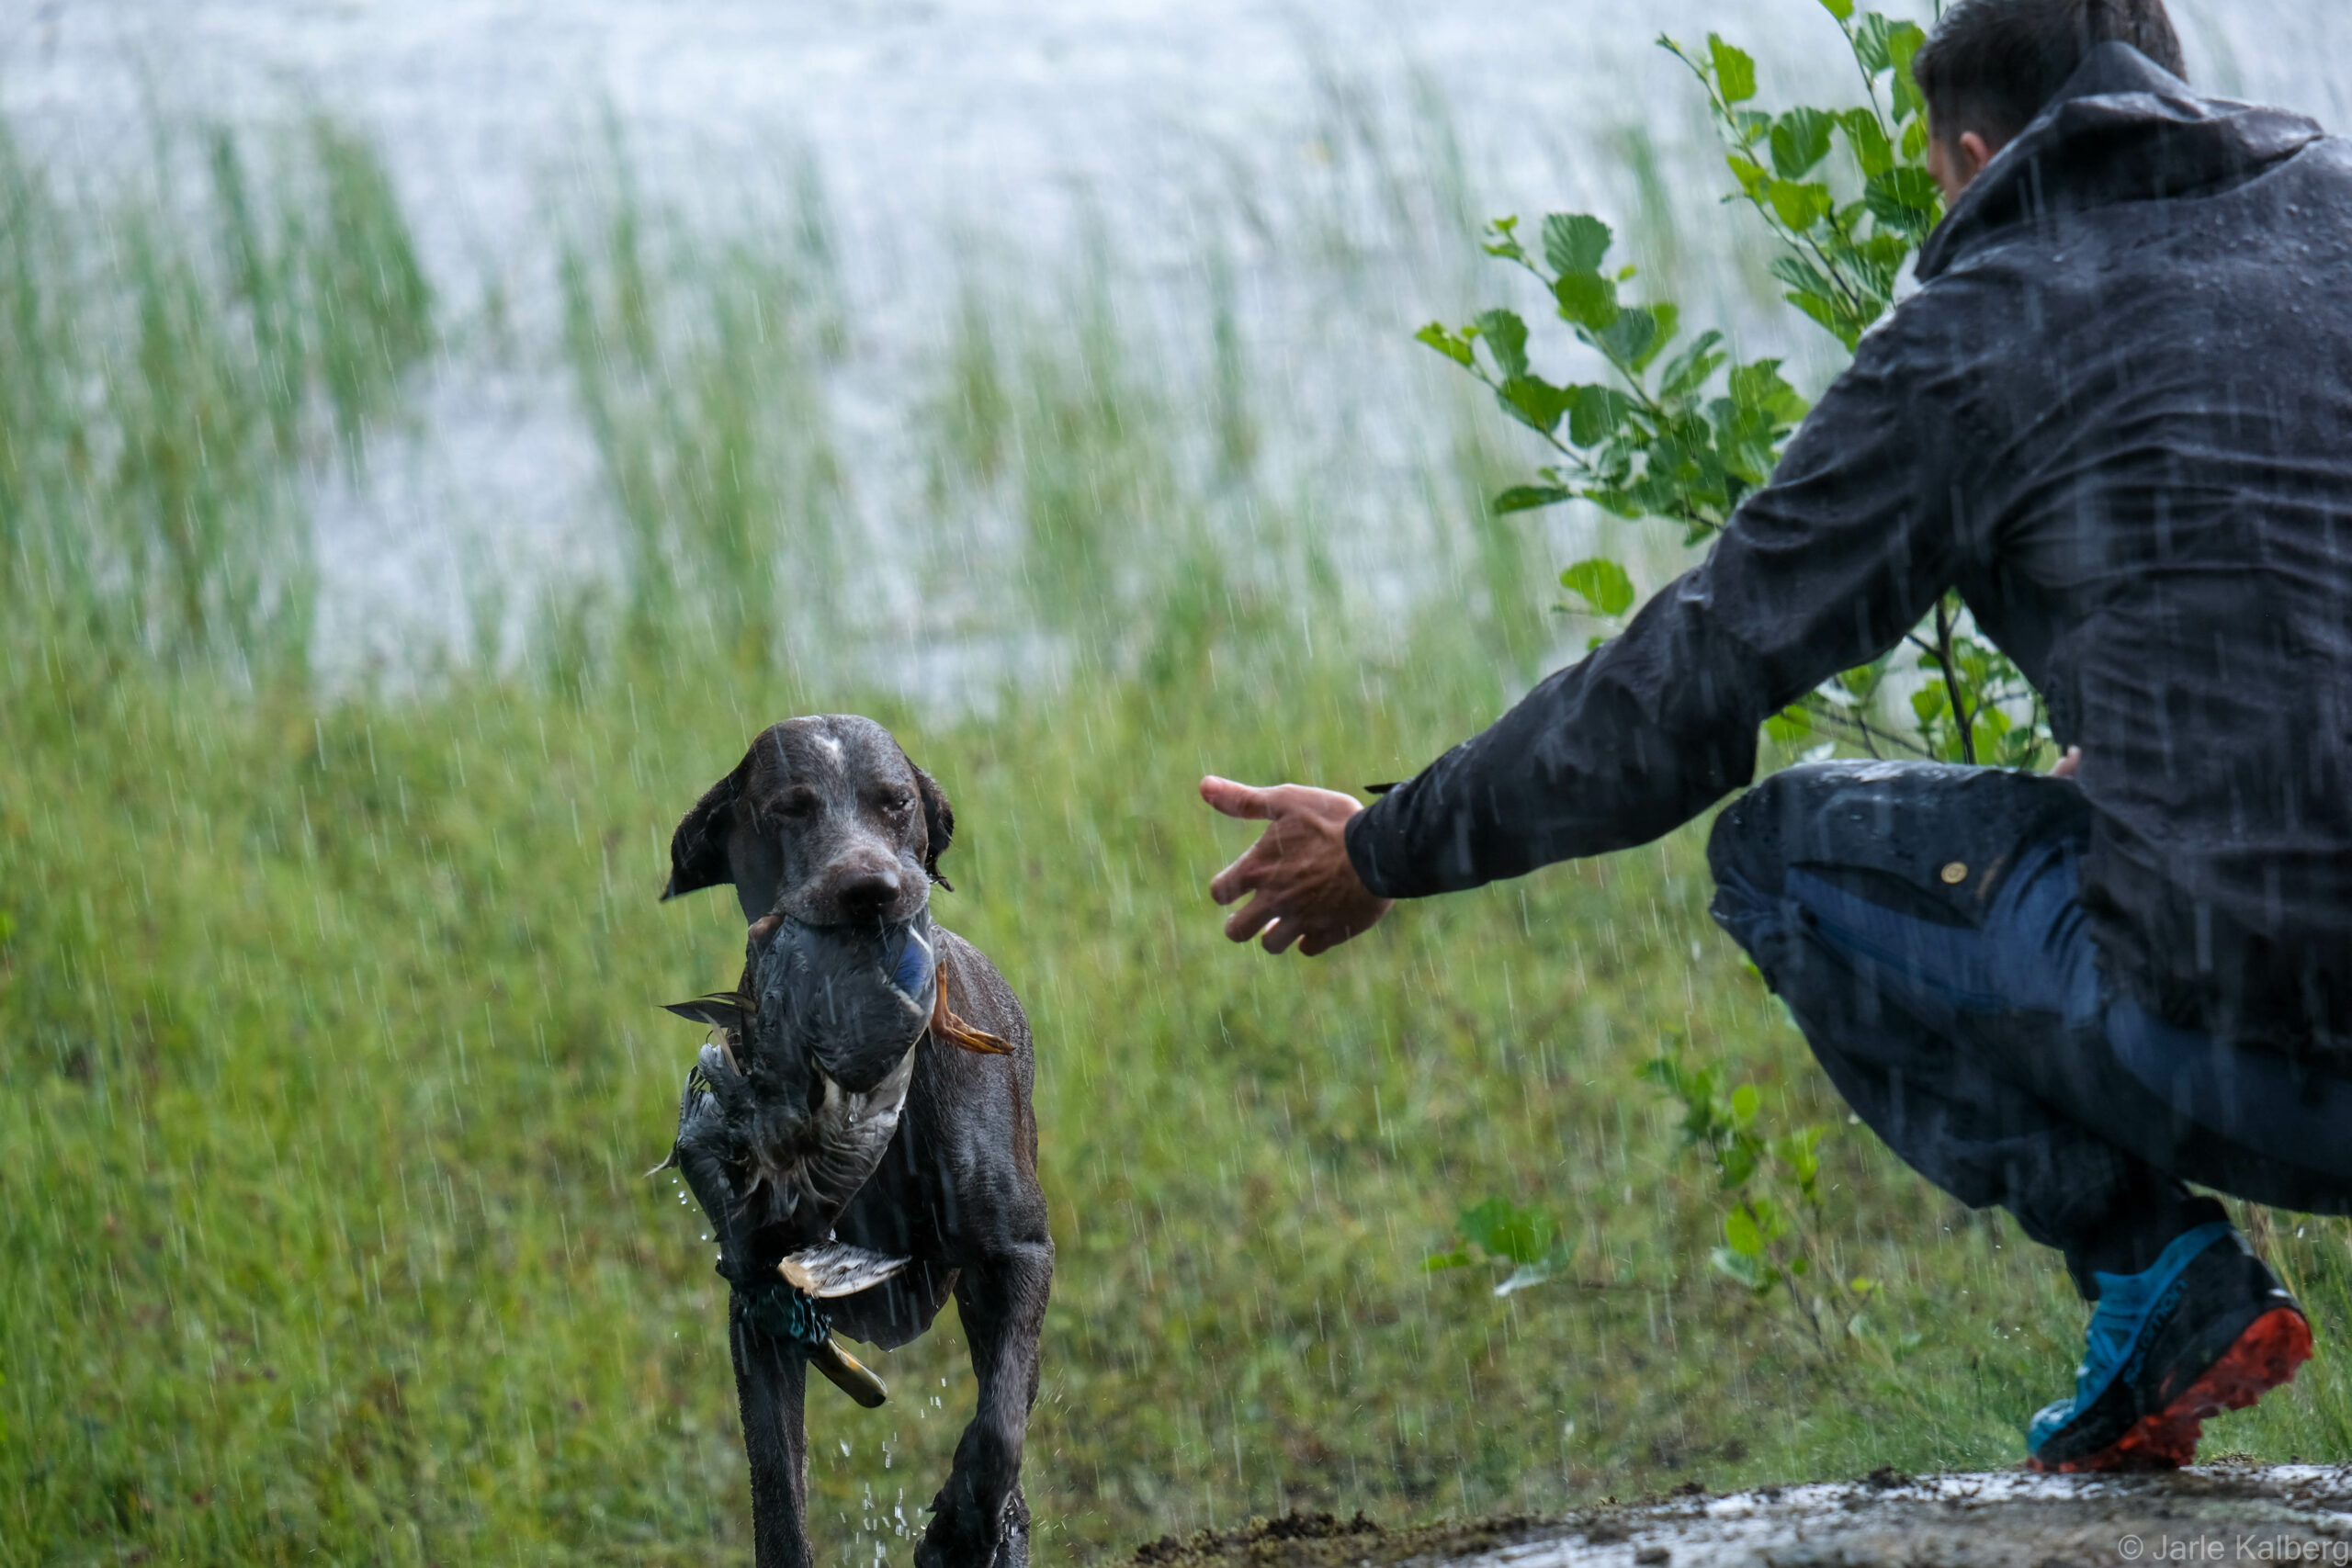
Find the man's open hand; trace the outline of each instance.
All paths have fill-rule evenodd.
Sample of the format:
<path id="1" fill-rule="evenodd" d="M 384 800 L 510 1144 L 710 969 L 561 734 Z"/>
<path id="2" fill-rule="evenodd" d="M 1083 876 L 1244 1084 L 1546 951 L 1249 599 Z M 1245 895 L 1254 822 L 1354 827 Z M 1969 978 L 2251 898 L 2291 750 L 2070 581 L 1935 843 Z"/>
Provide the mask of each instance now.
<path id="1" fill-rule="evenodd" d="M 1340 792 L 1294 784 L 1258 788 L 1212 775 L 1202 780 L 1202 795 L 1214 808 L 1230 817 L 1269 823 L 1257 843 L 1211 881 L 1211 896 L 1222 907 L 1254 893 L 1253 900 L 1227 919 L 1225 934 L 1238 943 L 1260 937 L 1268 952 L 1281 953 L 1295 944 L 1303 954 L 1316 956 L 1374 926 L 1393 905 L 1366 887 L 1357 874 L 1345 848 L 1345 825 L 1364 807 L 1354 798 Z"/>

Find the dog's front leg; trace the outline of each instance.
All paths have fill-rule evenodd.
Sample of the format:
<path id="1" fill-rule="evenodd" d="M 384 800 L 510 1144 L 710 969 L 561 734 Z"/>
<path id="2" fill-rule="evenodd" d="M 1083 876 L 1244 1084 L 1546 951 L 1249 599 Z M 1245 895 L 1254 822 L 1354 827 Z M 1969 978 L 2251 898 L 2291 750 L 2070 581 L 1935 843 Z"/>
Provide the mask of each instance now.
<path id="1" fill-rule="evenodd" d="M 731 1168 L 741 1160 L 741 1140 L 736 1128 L 747 1088 L 718 1048 L 706 1045 L 696 1075 L 690 1078 L 682 1104 L 680 1132 L 672 1155 L 720 1243 L 718 1271 L 729 1283 L 729 1341 L 752 1494 L 756 1568 L 808 1568 L 811 1555 L 806 1534 L 805 1355 L 797 1343 L 773 1335 L 756 1320 L 752 1305 L 776 1288 L 773 1255 L 756 1247 L 747 1230 Z"/>
<path id="2" fill-rule="evenodd" d="M 752 1493 L 755 1568 L 808 1568 L 812 1557 L 805 1529 L 807 1472 L 805 1421 L 806 1357 L 796 1345 L 770 1335 L 752 1320 L 746 1296 L 737 1292 L 730 1297 L 729 1337 Z"/>
<path id="3" fill-rule="evenodd" d="M 933 1503 L 933 1517 L 915 1552 L 916 1568 L 1027 1568 L 1029 1519 L 1019 1483 L 1026 1425 L 1037 1392 L 1041 1331 L 1051 1283 L 1053 1250 L 1050 1241 L 1014 1244 L 1008 1252 L 964 1270 L 956 1292 L 978 1387 L 977 1408 L 958 1443 L 950 1477 Z"/>

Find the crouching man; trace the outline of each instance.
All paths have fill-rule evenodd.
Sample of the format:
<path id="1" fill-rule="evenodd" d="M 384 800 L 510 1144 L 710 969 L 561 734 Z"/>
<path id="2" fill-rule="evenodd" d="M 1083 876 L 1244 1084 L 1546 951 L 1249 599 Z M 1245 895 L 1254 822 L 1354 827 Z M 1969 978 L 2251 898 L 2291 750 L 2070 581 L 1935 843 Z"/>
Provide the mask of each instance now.
<path id="1" fill-rule="evenodd" d="M 1717 920 L 1753 955 L 1850 1106 L 1915 1169 L 1967 1204 L 2004 1206 L 2096 1304 L 2075 1393 L 2032 1417 L 2025 1441 L 2038 1469 L 2090 1470 L 2186 1463 L 2206 1416 L 2278 1387 L 2311 1352 L 2305 1317 L 2198 1185 L 2315 1213 L 2352 1210 L 2352 149 L 2297 115 L 2193 95 L 2162 0 L 1958 0 L 1916 59 L 1950 212 L 1919 259 L 1920 288 L 1871 335 L 1702 564 L 1655 596 L 1625 631 L 1368 809 L 1333 791 L 1204 781 L 1211 805 L 1270 828 L 1213 886 L 1234 940 L 1319 953 L 1375 923 L 1393 899 L 1456 890 L 1656 839 L 1752 779 L 1759 722 L 1836 672 L 1883 654 L 1951 588 L 2041 692 L 2070 760 L 2053 777 L 1932 764 L 1827 763 L 1775 774 L 1722 814 L 1711 845 Z"/>

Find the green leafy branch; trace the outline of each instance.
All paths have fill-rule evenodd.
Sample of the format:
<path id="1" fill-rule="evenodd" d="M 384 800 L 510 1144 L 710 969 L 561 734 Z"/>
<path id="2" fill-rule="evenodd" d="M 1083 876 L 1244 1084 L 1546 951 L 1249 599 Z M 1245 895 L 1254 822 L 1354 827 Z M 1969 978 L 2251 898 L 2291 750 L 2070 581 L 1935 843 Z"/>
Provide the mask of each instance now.
<path id="1" fill-rule="evenodd" d="M 1891 308 L 1901 267 L 1941 218 L 1941 196 L 1923 164 L 1929 138 L 1924 103 L 1909 75 L 1910 62 L 1926 37 L 1917 25 L 1867 12 L 1857 20 L 1851 0 L 1822 0 L 1843 32 L 1864 83 L 1867 104 L 1840 111 L 1799 107 L 1778 116 L 1748 107 L 1758 91 L 1753 60 L 1713 33 L 1703 53 L 1662 36 L 1659 44 L 1690 69 L 1705 92 L 1738 190 L 1784 247 L 1770 270 L 1789 289 L 1786 299 L 1854 350 L 1861 335 Z M 1826 166 L 1838 141 L 1842 141 L 1861 181 L 1858 196 L 1843 201 Z M 1882 107 L 1878 83 L 1888 77 L 1891 110 Z"/>
<path id="2" fill-rule="evenodd" d="M 1507 414 L 1546 442 L 1555 460 L 1493 500 L 1498 513 L 1583 500 L 1627 520 L 1656 518 L 1681 525 L 1686 547 L 1705 542 L 1769 477 L 1807 406 L 1771 358 L 1734 365 L 1721 332 L 1704 332 L 1669 358 L 1682 314 L 1672 301 L 1624 299 L 1636 269 L 1609 265 L 1614 232 L 1590 214 L 1546 216 L 1531 242 L 1513 217 L 1491 224 L 1483 247 L 1540 284 L 1558 321 L 1606 369 L 1598 381 L 1550 380 L 1533 366 L 1527 321 L 1510 309 L 1491 309 L 1460 328 L 1432 321 L 1416 336 L 1489 388 Z M 1791 304 L 1852 350 L 1892 307 L 1898 276 L 1941 216 L 1940 194 L 1924 164 L 1929 128 L 1909 66 L 1926 35 L 1916 24 L 1857 9 L 1853 0 L 1820 0 L 1842 35 L 1864 87 L 1864 103 L 1839 110 L 1797 107 L 1777 116 L 1759 108 L 1753 58 L 1713 33 L 1701 51 L 1663 37 L 1659 43 L 1690 69 L 1707 96 L 1736 190 L 1780 243 L 1771 269 Z M 1971 635 L 1957 595 L 1947 595 L 1905 641 L 1930 679 L 1911 694 L 1909 734 L 1891 728 L 1881 716 L 1894 655 L 1836 677 L 1767 724 L 1768 734 L 1787 746 L 1844 741 L 1872 756 L 1897 754 L 2030 767 L 2052 750 L 2042 705 L 2007 657 Z M 1622 563 L 1600 557 L 1569 565 L 1560 581 L 1600 621 L 1618 622 L 1636 597 Z"/>
<path id="3" fill-rule="evenodd" d="M 1830 1128 L 1815 1122 L 1771 1134 L 1761 1126 L 1762 1095 L 1753 1084 L 1728 1085 L 1721 1065 L 1693 1067 L 1671 1051 L 1645 1065 L 1641 1077 L 1670 1095 L 1682 1107 L 1684 1147 L 1703 1153 L 1716 1168 L 1719 1190 L 1727 1201 L 1721 1219 L 1724 1244 L 1711 1250 L 1710 1265 L 1761 1300 L 1780 1291 L 1791 1301 L 1818 1348 L 1828 1354 L 1838 1339 L 1868 1342 L 1874 1337 L 1867 1311 L 1880 1292 L 1877 1282 L 1860 1275 L 1844 1279 L 1825 1260 L 1820 1148 Z M 1897 1359 L 1919 1341 L 1915 1333 L 1886 1348 Z"/>
<path id="4" fill-rule="evenodd" d="M 1544 483 L 1510 489 L 1494 500 L 1498 513 L 1520 512 L 1581 498 L 1631 521 L 1654 516 L 1682 523 L 1690 544 L 1720 531 L 1743 498 L 1768 480 L 1782 444 L 1809 406 L 1780 374 L 1781 360 L 1761 360 L 1730 369 L 1716 397 L 1704 394 L 1729 359 L 1721 332 L 1704 333 L 1663 366 L 1659 363 L 1679 331 L 1677 305 L 1624 303 L 1619 290 L 1638 274 L 1632 266 L 1604 270 L 1615 237 L 1607 223 L 1589 215 L 1555 215 L 1544 220 L 1538 251 L 1532 254 L 1518 235 L 1518 219 L 1491 224 L 1486 252 L 1517 265 L 1542 285 L 1576 339 L 1602 356 L 1611 377 L 1603 382 L 1555 384 L 1534 371 L 1528 354 L 1529 328 L 1516 311 L 1498 308 L 1456 330 L 1433 321 L 1416 335 L 1491 389 L 1507 413 L 1545 440 L 1560 461 L 1540 471 Z"/>

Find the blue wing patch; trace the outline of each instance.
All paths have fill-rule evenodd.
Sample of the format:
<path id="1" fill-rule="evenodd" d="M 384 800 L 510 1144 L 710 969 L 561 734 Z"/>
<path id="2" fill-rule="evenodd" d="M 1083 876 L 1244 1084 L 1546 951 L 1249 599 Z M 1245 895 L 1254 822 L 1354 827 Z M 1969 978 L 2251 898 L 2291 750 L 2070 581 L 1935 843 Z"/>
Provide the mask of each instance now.
<path id="1" fill-rule="evenodd" d="M 900 991 L 910 997 L 919 997 L 931 976 L 933 961 L 930 949 L 920 934 L 910 929 L 906 931 L 899 957 L 892 974 L 893 982 Z"/>

